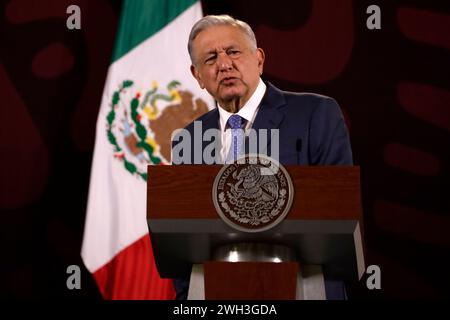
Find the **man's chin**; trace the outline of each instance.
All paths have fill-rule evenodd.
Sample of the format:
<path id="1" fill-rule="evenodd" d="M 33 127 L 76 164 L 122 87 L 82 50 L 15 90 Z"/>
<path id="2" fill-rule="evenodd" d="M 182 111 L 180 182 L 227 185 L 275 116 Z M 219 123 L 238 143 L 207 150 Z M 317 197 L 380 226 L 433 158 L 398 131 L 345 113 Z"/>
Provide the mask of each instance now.
<path id="1" fill-rule="evenodd" d="M 230 88 L 227 90 L 223 90 L 220 95 L 221 100 L 230 102 L 235 100 L 237 99 L 241 99 L 244 95 L 244 94 L 241 89 L 240 91 L 238 88 Z"/>

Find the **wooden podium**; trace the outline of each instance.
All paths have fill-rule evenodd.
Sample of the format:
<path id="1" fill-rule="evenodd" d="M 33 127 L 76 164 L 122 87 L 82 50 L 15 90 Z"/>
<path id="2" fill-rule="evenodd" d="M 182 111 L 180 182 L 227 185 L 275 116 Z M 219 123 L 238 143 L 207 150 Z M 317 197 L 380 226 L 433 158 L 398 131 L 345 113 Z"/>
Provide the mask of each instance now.
<path id="1" fill-rule="evenodd" d="M 362 237 L 362 212 L 361 207 L 359 167 L 341 166 L 308 167 L 302 166 L 284 166 L 291 178 L 294 186 L 294 198 L 291 209 L 284 220 L 273 228 L 263 232 L 251 233 L 237 231 L 225 223 L 216 212 L 212 198 L 212 188 L 215 177 L 223 166 L 219 165 L 184 165 L 180 166 L 148 166 L 147 217 L 156 265 L 162 278 L 190 277 L 192 263 L 204 266 L 205 299 L 296 299 L 296 275 L 303 266 L 320 266 L 327 277 L 343 280 L 359 280 L 365 270 Z M 258 262 L 228 262 L 212 261 L 216 248 L 240 243 L 271 244 L 290 248 L 295 254 L 297 260 L 278 263 Z"/>

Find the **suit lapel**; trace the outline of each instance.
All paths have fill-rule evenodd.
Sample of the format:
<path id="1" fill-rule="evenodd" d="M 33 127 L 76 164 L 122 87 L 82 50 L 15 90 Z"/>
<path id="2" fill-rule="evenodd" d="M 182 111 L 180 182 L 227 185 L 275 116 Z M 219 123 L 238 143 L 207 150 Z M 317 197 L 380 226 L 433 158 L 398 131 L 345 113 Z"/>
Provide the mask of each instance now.
<path id="1" fill-rule="evenodd" d="M 210 129 L 214 129 L 219 131 L 220 133 L 219 118 L 219 114 L 218 107 L 214 109 L 203 119 L 202 124 L 202 153 L 203 153 L 206 147 L 211 144 L 211 141 L 205 141 L 203 140 L 203 136 L 206 131 Z M 215 141 L 216 146 L 216 150 L 219 151 L 219 156 L 220 154 L 221 142 L 220 136 L 219 139 Z M 204 160 L 202 155 L 202 162 L 204 165 Z M 218 155 L 216 153 L 216 160 Z"/>
<path id="2" fill-rule="evenodd" d="M 214 109 L 203 119 L 202 126 L 203 131 L 205 131 L 209 129 L 220 129 L 219 126 L 219 112 L 217 108 L 217 107 Z"/>
<path id="3" fill-rule="evenodd" d="M 258 149 L 259 153 L 263 153 L 267 154 L 267 150 L 270 148 L 271 142 L 271 138 L 270 129 L 278 129 L 280 125 L 284 118 L 284 114 L 279 109 L 286 104 L 286 102 L 282 92 L 275 87 L 271 84 L 267 82 L 267 89 L 265 94 L 262 100 L 256 117 L 252 127 L 257 133 Z M 258 133 L 260 129 L 268 129 L 267 144 L 259 151 L 259 137 Z M 246 148 L 248 153 L 249 140 L 248 142 L 248 136 L 246 139 Z"/>

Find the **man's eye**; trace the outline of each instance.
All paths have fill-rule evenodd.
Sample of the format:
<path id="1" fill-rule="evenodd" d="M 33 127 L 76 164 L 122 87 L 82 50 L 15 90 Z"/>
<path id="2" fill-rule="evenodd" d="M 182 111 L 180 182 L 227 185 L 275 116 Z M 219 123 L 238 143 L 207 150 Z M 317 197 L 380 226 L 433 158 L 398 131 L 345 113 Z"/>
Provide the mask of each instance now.
<path id="1" fill-rule="evenodd" d="M 215 56 L 211 56 L 211 57 L 206 58 L 205 63 L 206 64 L 213 64 L 215 60 Z"/>
<path id="2" fill-rule="evenodd" d="M 239 50 L 230 50 L 229 53 L 229 55 L 234 56 L 238 55 L 240 52 Z"/>

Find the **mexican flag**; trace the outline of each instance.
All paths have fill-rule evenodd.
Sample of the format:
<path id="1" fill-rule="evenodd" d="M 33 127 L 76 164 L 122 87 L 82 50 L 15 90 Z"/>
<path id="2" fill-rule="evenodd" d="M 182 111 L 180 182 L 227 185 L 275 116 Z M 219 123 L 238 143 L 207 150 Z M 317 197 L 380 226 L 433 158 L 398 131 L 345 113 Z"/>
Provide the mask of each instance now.
<path id="1" fill-rule="evenodd" d="M 187 50 L 188 35 L 193 24 L 202 17 L 200 1 L 184 0 L 124 0 L 123 7 L 112 62 L 109 69 L 97 122 L 96 136 L 82 249 L 81 255 L 87 268 L 93 275 L 102 294 L 105 299 L 173 299 L 175 295 L 171 279 L 161 279 L 155 266 L 146 218 L 146 176 L 147 165 L 170 165 L 171 142 L 170 138 L 173 131 L 186 125 L 207 111 L 209 106 L 213 106 L 213 100 L 208 94 L 200 89 L 189 71 L 190 62 Z"/>

